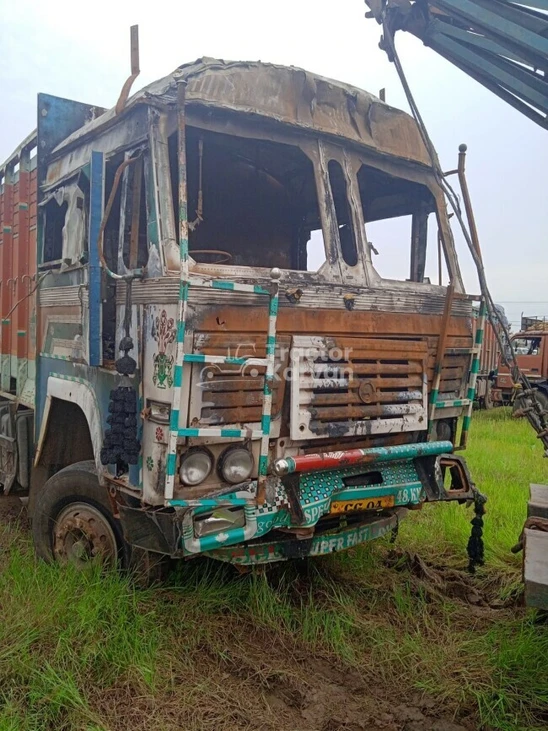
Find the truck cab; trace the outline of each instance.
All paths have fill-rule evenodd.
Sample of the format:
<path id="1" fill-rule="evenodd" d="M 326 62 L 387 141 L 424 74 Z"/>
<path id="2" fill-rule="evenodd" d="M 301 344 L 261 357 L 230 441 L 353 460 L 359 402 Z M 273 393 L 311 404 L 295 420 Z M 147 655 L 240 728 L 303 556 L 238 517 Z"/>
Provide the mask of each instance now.
<path id="1" fill-rule="evenodd" d="M 30 384 L 18 381 L 11 343 L 19 342 L 12 331 L 3 338 L 2 395 L 7 411 L 2 450 L 12 448 L 20 408 L 32 409 L 35 431 L 27 446 L 34 534 L 38 553 L 48 560 L 85 560 L 99 553 L 124 564 L 130 552 L 189 558 L 202 554 L 237 564 L 265 563 L 341 550 L 394 530 L 406 511 L 427 501 L 471 499 L 476 493 L 463 459 L 452 452 L 467 443 L 486 309 L 473 318 L 474 298 L 465 293 L 441 190 L 414 120 L 362 90 L 291 67 L 200 58 L 134 94 L 122 109 L 104 110 L 42 94 L 38 100 L 37 231 L 33 297 L 37 297 Z M 12 206 L 13 156 L 4 174 L 3 206 Z M 426 257 L 440 256 L 438 283 L 426 277 Z M 387 274 L 390 255 L 406 262 L 401 279 Z M 14 486 L 23 486 L 12 469 Z"/>
<path id="2" fill-rule="evenodd" d="M 540 321 L 534 324 L 529 323 L 529 327 L 512 336 L 512 344 L 515 350 L 517 363 L 520 369 L 530 382 L 533 387 L 537 389 L 540 394 L 544 394 L 548 406 L 548 347 L 547 343 L 548 329 L 543 327 L 543 323 Z M 509 404 L 514 400 L 516 393 L 511 375 L 508 367 L 504 365 L 500 356 L 496 379 L 495 387 L 492 391 L 492 397 L 494 401 L 503 404 Z"/>

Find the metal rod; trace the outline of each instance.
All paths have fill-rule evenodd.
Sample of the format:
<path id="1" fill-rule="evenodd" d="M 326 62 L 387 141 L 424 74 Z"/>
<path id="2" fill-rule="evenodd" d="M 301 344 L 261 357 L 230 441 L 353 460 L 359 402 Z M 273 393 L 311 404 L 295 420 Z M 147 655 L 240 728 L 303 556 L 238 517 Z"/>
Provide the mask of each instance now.
<path id="1" fill-rule="evenodd" d="M 140 158 L 140 162 L 135 168 L 133 184 L 132 209 L 132 214 L 130 238 L 129 270 L 137 269 L 138 259 L 138 250 L 140 222 L 140 210 L 142 183 L 142 177 L 143 169 L 142 158 Z"/>
<path id="2" fill-rule="evenodd" d="M 481 351 L 483 340 L 487 310 L 486 303 L 482 299 L 478 320 L 476 332 L 474 353 L 471 364 L 468 383 L 467 399 L 470 401 L 463 419 L 460 440 L 460 449 L 466 448 L 468 434 L 471 420 L 476 388 L 477 378 L 479 372 Z"/>
<path id="3" fill-rule="evenodd" d="M 443 357 L 445 352 L 453 301 L 454 291 L 454 284 L 450 282 L 447 289 L 437 350 L 431 396 L 428 432 L 431 433 L 433 426 L 433 422 L 440 385 L 443 362 Z"/>
<path id="4" fill-rule="evenodd" d="M 270 441 L 272 393 L 275 365 L 276 334 L 277 318 L 279 303 L 279 281 L 281 274 L 280 270 L 276 267 L 271 270 L 271 291 L 269 303 L 269 313 L 266 349 L 267 365 L 264 379 L 263 396 L 263 403 L 261 425 L 263 434 L 261 440 L 256 499 L 257 506 L 264 505 L 266 498 L 266 483 L 268 468 L 268 457 Z"/>
<path id="5" fill-rule="evenodd" d="M 466 178 L 465 168 L 467 145 L 462 143 L 459 147 L 458 172 L 459 183 L 461 188 L 462 194 L 471 237 L 473 245 L 480 260 L 482 263 L 482 258 L 477 229 Z"/>
<path id="6" fill-rule="evenodd" d="M 113 184 L 105 210 L 101 221 L 97 238 L 97 248 L 101 264 L 107 273 L 111 278 L 120 280 L 125 278 L 110 270 L 106 261 L 103 250 L 103 236 L 114 202 L 119 184 L 123 173 L 126 168 L 138 160 L 139 156 L 124 160 L 118 167 L 115 174 Z"/>
<path id="7" fill-rule="evenodd" d="M 131 74 L 127 79 L 122 89 L 118 100 L 115 107 L 115 112 L 117 116 L 122 112 L 125 107 L 133 83 L 140 73 L 139 52 L 139 46 L 138 25 L 130 26 L 130 41 L 131 63 Z"/>
<path id="8" fill-rule="evenodd" d="M 178 191 L 178 223 L 180 258 L 180 282 L 177 321 L 177 336 L 176 357 L 168 450 L 166 467 L 165 500 L 172 500 L 174 493 L 178 435 L 179 425 L 179 412 L 181 404 L 184 358 L 184 344 L 188 304 L 189 276 L 187 178 L 185 100 L 186 102 L 186 80 L 179 76 L 177 80 L 177 133 L 178 155 L 178 174 L 179 178 Z"/>
<path id="9" fill-rule="evenodd" d="M 442 286 L 442 240 L 440 231 L 438 230 L 437 240 L 438 256 L 438 282 L 439 286 Z"/>

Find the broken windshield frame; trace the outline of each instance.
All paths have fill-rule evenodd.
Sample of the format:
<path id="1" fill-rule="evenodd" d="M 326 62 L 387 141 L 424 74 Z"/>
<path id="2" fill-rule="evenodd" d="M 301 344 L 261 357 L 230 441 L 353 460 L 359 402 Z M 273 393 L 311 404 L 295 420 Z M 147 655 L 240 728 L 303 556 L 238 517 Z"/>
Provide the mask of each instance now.
<path id="1" fill-rule="evenodd" d="M 414 183 L 428 189 L 439 226 L 446 268 L 458 291 L 463 289 L 455 252 L 449 249 L 443 197 L 428 169 L 423 166 L 382 160 L 311 136 L 287 134 L 242 120 L 197 119 L 189 113 L 187 127 L 187 168 L 191 258 L 193 248 L 201 251 L 202 261 L 191 259 L 191 270 L 205 275 L 249 277 L 266 276 L 273 265 L 288 273 L 289 278 L 305 277 L 360 286 L 378 286 L 385 281 L 395 286 L 402 282 L 381 277 L 374 267 L 366 235 L 358 172 L 365 165 L 395 180 Z M 158 126 L 156 137 L 151 143 L 169 151 L 169 181 L 163 175 L 159 181 L 163 188 L 162 198 L 168 197 L 174 205 L 164 207 L 164 216 L 170 209 L 171 223 L 165 228 L 174 228 L 177 220 L 177 168 L 175 119 L 170 117 L 169 124 Z M 321 231 L 325 252 L 325 262 L 314 271 L 307 270 L 303 253 L 312 231 Z M 254 253 L 265 258 L 246 259 L 247 253 L 256 246 Z M 217 220 L 206 222 L 214 206 Z M 174 275 L 179 268 L 167 266 L 164 271 Z M 415 247 L 416 255 L 424 257 L 424 247 Z M 423 281 L 408 281 L 404 284 L 423 286 Z M 213 260 L 209 262 L 204 254 L 211 250 Z M 307 203 L 300 208 L 297 204 L 301 199 Z M 243 186 L 247 174 L 249 187 Z M 265 204 L 267 194 L 272 205 Z M 423 271 L 420 265 L 414 271 Z M 406 250 L 412 246 L 408 240 Z"/>

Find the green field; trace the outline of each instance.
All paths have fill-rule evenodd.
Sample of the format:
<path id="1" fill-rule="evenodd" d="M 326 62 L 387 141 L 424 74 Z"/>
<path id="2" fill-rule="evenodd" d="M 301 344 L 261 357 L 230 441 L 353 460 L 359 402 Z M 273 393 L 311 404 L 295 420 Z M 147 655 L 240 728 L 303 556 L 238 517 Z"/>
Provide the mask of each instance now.
<path id="1" fill-rule="evenodd" d="M 433 505 L 411 514 L 402 525 L 396 544 L 383 541 L 312 562 L 284 566 L 267 573 L 240 575 L 232 569 L 202 560 L 179 566 L 166 587 L 142 592 L 112 572 L 103 577 L 97 568 L 81 573 L 35 563 L 23 516 L 5 522 L 0 529 L 0 730 L 87 729 L 174 730 L 356 731 L 360 729 L 490 729 L 548 729 L 548 622 L 521 606 L 520 558 L 510 554 L 525 517 L 529 482 L 548 482 L 548 470 L 539 444 L 526 423 L 514 421 L 502 410 L 476 414 L 467 457 L 474 480 L 489 498 L 485 532 L 487 564 L 474 578 L 464 572 L 471 511 L 456 505 Z"/>

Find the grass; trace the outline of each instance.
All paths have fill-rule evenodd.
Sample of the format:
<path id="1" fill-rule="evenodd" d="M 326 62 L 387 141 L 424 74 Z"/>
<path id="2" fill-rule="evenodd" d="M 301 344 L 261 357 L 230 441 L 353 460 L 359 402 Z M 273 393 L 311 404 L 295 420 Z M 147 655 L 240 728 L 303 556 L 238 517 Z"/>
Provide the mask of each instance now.
<path id="1" fill-rule="evenodd" d="M 96 567 L 83 573 L 35 563 L 27 531 L 14 520 L 1 528 L 0 621 L 0 731 L 147 729 L 296 729 L 300 731 L 370 728 L 377 719 L 389 729 L 404 728 L 406 703 L 427 717 L 446 716 L 471 728 L 529 731 L 548 727 L 548 626 L 520 605 L 520 559 L 508 551 L 519 535 L 525 515 L 529 482 L 548 482 L 541 450 L 527 424 L 510 419 L 504 410 L 476 414 L 467 459 L 477 485 L 489 498 L 485 532 L 487 564 L 474 578 L 463 573 L 471 512 L 458 505 L 429 505 L 403 522 L 396 545 L 381 541 L 323 559 L 283 566 L 268 573 L 237 574 L 232 568 L 200 560 L 179 566 L 166 587 L 145 592 L 134 589 L 127 580 L 113 573 L 102 575 Z"/>

